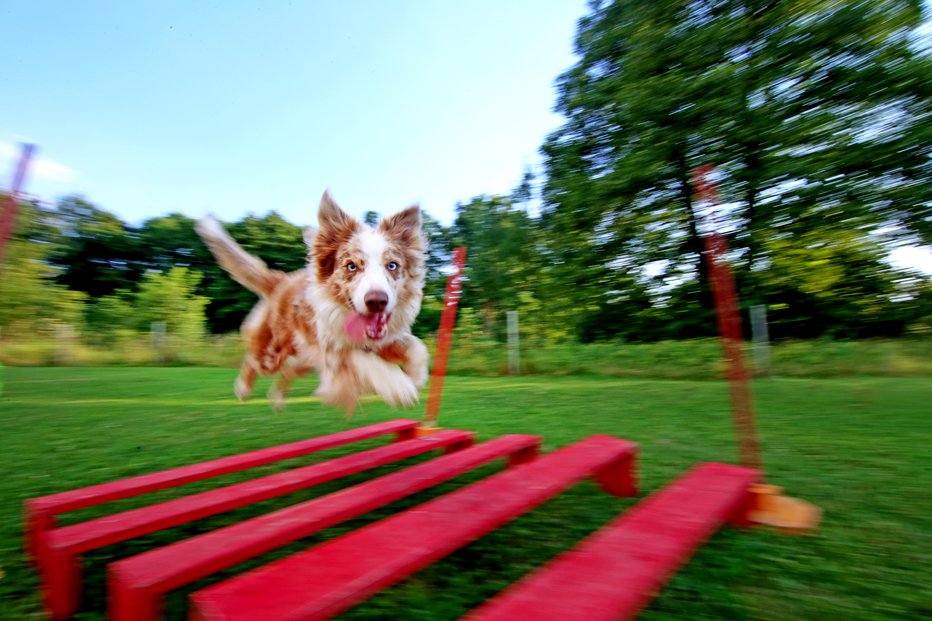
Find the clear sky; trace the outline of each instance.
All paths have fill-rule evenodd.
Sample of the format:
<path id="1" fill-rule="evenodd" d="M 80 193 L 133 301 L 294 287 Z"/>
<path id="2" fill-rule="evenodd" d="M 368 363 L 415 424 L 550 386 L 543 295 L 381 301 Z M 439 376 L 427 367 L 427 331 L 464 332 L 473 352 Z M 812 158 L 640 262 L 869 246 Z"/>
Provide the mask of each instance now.
<path id="1" fill-rule="evenodd" d="M 314 222 L 319 196 L 328 186 L 345 209 L 359 215 L 370 209 L 386 215 L 417 201 L 429 213 L 449 225 L 455 204 L 484 193 L 507 193 L 520 182 L 524 167 L 540 162 L 538 149 L 547 133 L 561 122 L 553 111 L 555 77 L 573 64 L 572 41 L 577 20 L 586 12 L 586 0 L 427 0 L 332 2 L 295 0 L 291 2 L 153 0 L 111 1 L 34 0 L 3 3 L 0 12 L 0 183 L 7 187 L 20 141 L 37 143 L 40 157 L 32 168 L 26 191 L 50 201 L 74 192 L 131 223 L 176 211 L 196 217 L 209 211 L 228 221 L 274 209 L 296 225 Z"/>

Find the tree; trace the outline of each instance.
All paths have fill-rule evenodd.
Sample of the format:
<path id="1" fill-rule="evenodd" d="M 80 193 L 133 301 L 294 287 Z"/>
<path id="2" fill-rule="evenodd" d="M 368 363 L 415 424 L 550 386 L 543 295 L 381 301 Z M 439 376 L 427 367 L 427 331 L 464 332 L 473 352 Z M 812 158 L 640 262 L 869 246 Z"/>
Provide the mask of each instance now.
<path id="1" fill-rule="evenodd" d="M 55 246 L 48 259 L 59 268 L 58 282 L 72 290 L 84 292 L 92 298 L 111 294 L 117 289 L 135 286 L 143 274 L 141 245 L 135 231 L 129 227 L 115 215 L 99 208 L 79 196 L 68 196 L 59 201 L 55 210 L 55 223 L 58 234 Z"/>
<path id="2" fill-rule="evenodd" d="M 380 217 L 378 213 L 371 210 L 369 210 L 364 213 L 363 222 L 368 225 L 374 227 L 379 223 Z"/>
<path id="3" fill-rule="evenodd" d="M 134 303 L 139 329 L 148 331 L 152 322 L 164 322 L 167 334 L 178 337 L 185 343 L 199 342 L 205 335 L 206 319 L 204 311 L 210 299 L 194 293 L 202 275 L 183 267 L 174 267 L 166 272 L 149 272 L 141 283 Z"/>
<path id="4" fill-rule="evenodd" d="M 249 216 L 238 222 L 226 226 L 231 236 L 247 251 L 261 258 L 270 268 L 288 272 L 304 268 L 306 263 L 307 251 L 301 228 L 284 220 L 278 213 L 273 211 L 261 217 Z M 206 275 L 200 292 L 210 298 L 207 314 L 211 330 L 216 333 L 237 330 L 256 302 L 256 295 L 242 287 L 218 267 L 213 257 L 207 255 L 206 264 L 198 268 Z M 204 243 L 199 242 L 202 249 Z"/>
<path id="5" fill-rule="evenodd" d="M 92 300 L 86 305 L 85 312 L 87 329 L 87 335 L 91 340 L 101 344 L 108 345 L 114 344 L 122 337 L 134 334 L 141 326 L 135 309 L 133 305 L 133 295 L 127 290 L 118 290 L 113 294 Z"/>
<path id="6" fill-rule="evenodd" d="M 487 330 L 496 334 L 503 333 L 504 311 L 520 308 L 523 293 L 533 296 L 533 286 L 537 263 L 532 221 L 523 209 L 514 207 L 510 199 L 499 196 L 480 196 L 464 204 L 458 204 L 452 234 L 454 246 L 467 245 L 468 255 L 461 301 L 464 307 L 472 307 L 479 311 Z"/>
<path id="7" fill-rule="evenodd" d="M 55 323 L 81 328 L 84 295 L 56 285 L 55 279 L 59 272 L 46 260 L 52 248 L 50 241 L 56 233 L 47 223 L 48 212 L 35 202 L 21 202 L 15 230 L 9 242 L 0 276 L 0 327 L 8 331 L 15 326 L 17 334 L 32 333 L 47 330 Z"/>
<path id="8" fill-rule="evenodd" d="M 703 222 L 690 185 L 690 170 L 702 164 L 717 163 L 725 206 L 718 215 L 741 273 L 742 295 L 747 302 L 761 299 L 760 278 L 776 261 L 774 239 L 797 241 L 806 233 L 844 238 L 853 233 L 868 244 L 929 241 L 932 169 L 928 93 L 929 58 L 916 50 L 909 38 L 921 21 L 919 0 L 797 1 L 596 0 L 579 24 L 576 39 L 577 64 L 559 78 L 557 109 L 568 119 L 543 145 L 547 176 L 542 217 L 553 259 L 566 267 L 560 280 L 572 290 L 573 304 L 585 313 L 601 307 L 632 271 L 659 264 L 666 275 L 700 281 L 686 302 L 711 327 L 701 236 Z"/>
<path id="9" fill-rule="evenodd" d="M 195 223 L 193 219 L 178 213 L 145 220 L 136 233 L 140 241 L 142 249 L 141 259 L 147 270 L 165 271 L 173 267 L 188 267 L 204 272 L 212 266 L 216 267 L 216 262 L 194 229 Z M 217 266 L 217 273 L 221 270 Z"/>

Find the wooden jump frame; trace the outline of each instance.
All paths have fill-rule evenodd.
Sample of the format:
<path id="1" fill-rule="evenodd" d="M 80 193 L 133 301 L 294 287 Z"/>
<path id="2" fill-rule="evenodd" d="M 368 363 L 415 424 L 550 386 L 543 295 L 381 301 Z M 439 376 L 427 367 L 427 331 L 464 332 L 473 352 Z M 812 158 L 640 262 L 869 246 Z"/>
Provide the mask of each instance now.
<path id="1" fill-rule="evenodd" d="M 593 436 L 545 455 L 539 455 L 540 436 L 506 435 L 475 445 L 473 433 L 448 429 L 415 437 L 416 420 L 396 420 L 253 452 L 27 501 L 27 537 L 42 579 L 43 603 L 52 619 L 67 619 L 79 609 L 82 586 L 80 553 L 422 454 L 442 450 L 441 456 L 329 494 L 110 563 L 108 570 L 108 618 L 119 621 L 148 621 L 162 618 L 162 600 L 170 591 L 500 459 L 506 460 L 507 469 L 440 497 L 304 551 L 193 593 L 190 598 L 191 620 L 322 619 L 332 617 L 527 512 L 585 478 L 593 477 L 611 494 L 628 497 L 637 494 L 636 443 L 608 436 Z M 471 619 L 572 619 L 574 610 L 587 619 L 631 618 L 645 606 L 677 568 L 724 523 L 747 524 L 754 498 L 751 490 L 760 473 L 744 467 L 707 463 L 645 500 L 566 553 L 467 616 Z M 57 514 L 381 436 L 392 436 L 393 442 L 330 460 L 66 526 L 55 526 Z"/>

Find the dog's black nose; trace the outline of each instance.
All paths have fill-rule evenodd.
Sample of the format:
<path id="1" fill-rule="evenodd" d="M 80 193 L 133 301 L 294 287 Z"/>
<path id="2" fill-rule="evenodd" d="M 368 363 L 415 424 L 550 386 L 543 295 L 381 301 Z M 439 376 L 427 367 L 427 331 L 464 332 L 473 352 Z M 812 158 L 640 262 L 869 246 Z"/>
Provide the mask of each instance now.
<path id="1" fill-rule="evenodd" d="M 367 308 L 370 313 L 379 313 L 384 311 L 388 303 L 388 296 L 385 292 L 379 291 L 370 291 L 365 296 L 365 303 Z"/>

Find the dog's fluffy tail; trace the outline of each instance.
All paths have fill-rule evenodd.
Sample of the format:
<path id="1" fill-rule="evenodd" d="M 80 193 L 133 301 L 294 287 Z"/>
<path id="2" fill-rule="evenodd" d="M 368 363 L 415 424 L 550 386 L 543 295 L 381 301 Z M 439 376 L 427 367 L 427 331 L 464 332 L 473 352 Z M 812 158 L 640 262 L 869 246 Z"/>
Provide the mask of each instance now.
<path id="1" fill-rule="evenodd" d="M 198 220 L 195 226 L 196 231 L 204 241 L 222 268 L 230 274 L 238 283 L 261 296 L 268 295 L 283 278 L 285 273 L 269 269 L 263 261 L 247 252 L 231 238 L 219 221 L 209 215 Z"/>

